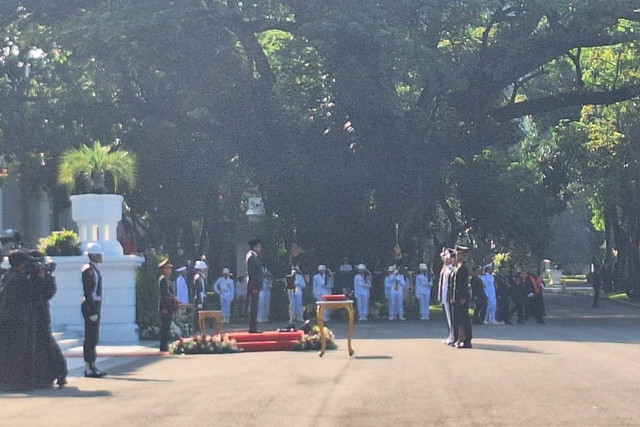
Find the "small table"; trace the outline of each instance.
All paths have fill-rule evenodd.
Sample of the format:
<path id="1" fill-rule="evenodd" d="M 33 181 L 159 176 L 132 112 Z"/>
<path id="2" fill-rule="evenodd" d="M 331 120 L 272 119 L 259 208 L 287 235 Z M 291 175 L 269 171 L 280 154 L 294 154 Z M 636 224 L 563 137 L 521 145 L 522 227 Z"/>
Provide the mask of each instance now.
<path id="1" fill-rule="evenodd" d="M 317 320 L 321 336 L 320 340 L 321 344 L 319 355 L 321 357 L 325 354 L 326 348 L 323 312 L 326 309 L 331 311 L 342 308 L 346 309 L 348 313 L 348 322 L 347 335 L 349 356 L 351 356 L 355 353 L 352 347 L 352 341 L 354 317 L 353 304 L 353 300 L 344 300 L 340 301 L 316 301 L 316 308 Z"/>
<path id="2" fill-rule="evenodd" d="M 198 321 L 201 334 L 206 332 L 206 319 L 210 318 L 214 318 L 216 322 L 216 332 L 217 334 L 221 333 L 222 329 L 222 320 L 223 322 L 222 312 L 219 310 L 201 310 L 198 314 Z"/>

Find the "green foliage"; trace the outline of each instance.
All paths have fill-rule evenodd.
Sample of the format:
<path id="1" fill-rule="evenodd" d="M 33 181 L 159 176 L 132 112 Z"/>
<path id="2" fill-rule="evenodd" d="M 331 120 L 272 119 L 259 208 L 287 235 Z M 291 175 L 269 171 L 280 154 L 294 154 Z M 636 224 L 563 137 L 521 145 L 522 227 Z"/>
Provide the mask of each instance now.
<path id="1" fill-rule="evenodd" d="M 117 149 L 112 145 L 102 146 L 99 141 L 95 141 L 91 147 L 84 145 L 77 149 L 68 150 L 63 153 L 60 159 L 58 182 L 67 186 L 71 192 L 94 192 L 101 190 L 98 180 L 102 179 L 109 192 L 115 193 L 120 191 L 124 188 L 134 188 L 136 180 L 136 155 L 127 151 Z M 84 188 L 80 188 L 81 177 L 89 181 Z"/>
<path id="2" fill-rule="evenodd" d="M 38 250 L 45 255 L 50 256 L 72 256 L 81 254 L 80 245 L 77 233 L 71 230 L 63 230 L 61 231 L 56 231 L 44 238 L 40 239 L 38 247 Z"/>

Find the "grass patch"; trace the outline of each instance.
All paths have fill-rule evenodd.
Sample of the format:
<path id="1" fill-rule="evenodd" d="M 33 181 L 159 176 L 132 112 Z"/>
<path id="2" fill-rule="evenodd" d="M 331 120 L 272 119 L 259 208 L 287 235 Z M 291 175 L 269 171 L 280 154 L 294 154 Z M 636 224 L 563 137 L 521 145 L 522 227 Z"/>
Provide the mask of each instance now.
<path id="1" fill-rule="evenodd" d="M 608 297 L 610 299 L 621 301 L 631 301 L 631 298 L 628 297 L 626 293 L 616 293 L 618 294 L 613 294 Z"/>
<path id="2" fill-rule="evenodd" d="M 563 281 L 566 287 L 567 286 L 584 286 L 588 285 L 588 283 L 586 279 L 583 275 L 582 278 L 572 277 L 571 276 L 567 277 L 563 276 Z"/>

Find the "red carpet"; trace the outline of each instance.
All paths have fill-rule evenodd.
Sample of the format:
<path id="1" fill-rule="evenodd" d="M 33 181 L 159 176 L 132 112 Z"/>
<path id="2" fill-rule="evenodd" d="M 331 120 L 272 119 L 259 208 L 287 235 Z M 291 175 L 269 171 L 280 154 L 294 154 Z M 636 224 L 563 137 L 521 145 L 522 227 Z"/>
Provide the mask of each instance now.
<path id="1" fill-rule="evenodd" d="M 229 338 L 236 340 L 238 347 L 247 352 L 260 351 L 287 351 L 292 349 L 299 341 L 303 334 L 303 331 L 288 332 L 266 331 L 261 333 L 251 334 L 247 332 L 243 332 L 229 333 Z"/>

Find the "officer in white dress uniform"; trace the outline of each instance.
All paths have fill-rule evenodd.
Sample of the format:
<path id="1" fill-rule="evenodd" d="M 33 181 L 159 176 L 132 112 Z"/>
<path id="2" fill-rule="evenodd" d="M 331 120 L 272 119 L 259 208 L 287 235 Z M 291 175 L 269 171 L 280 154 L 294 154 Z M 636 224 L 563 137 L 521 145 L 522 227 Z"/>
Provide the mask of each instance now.
<path id="1" fill-rule="evenodd" d="M 438 289 L 438 299 L 442 304 L 447 322 L 448 330 L 448 337 L 442 341 L 449 346 L 454 343 L 454 332 L 453 327 L 452 312 L 449 295 L 449 288 L 450 290 L 449 280 L 454 267 L 452 258 L 453 250 L 444 248 L 440 255 L 443 262 L 443 265 L 439 276 Z"/>
<path id="2" fill-rule="evenodd" d="M 175 294 L 180 304 L 189 304 L 189 291 L 186 279 L 186 274 L 187 268 L 186 266 L 182 266 L 175 271 L 179 274 L 178 275 L 175 282 Z"/>
<path id="3" fill-rule="evenodd" d="M 493 264 L 489 264 L 484 267 L 484 273 L 481 277 L 484 287 L 484 292 L 487 298 L 487 309 L 484 320 L 484 324 L 496 324 L 496 316 L 497 300 L 496 293 L 495 282 L 493 274 Z"/>
<path id="4" fill-rule="evenodd" d="M 433 280 L 426 263 L 419 263 L 419 273 L 415 279 L 415 293 L 419 303 L 420 316 L 420 320 L 429 320 L 430 316 L 430 311 L 429 306 L 431 295 L 431 289 L 433 284 Z"/>
<path id="5" fill-rule="evenodd" d="M 214 291 L 219 295 L 221 303 L 221 308 L 223 320 L 223 323 L 229 323 L 229 319 L 231 314 L 231 306 L 234 296 L 234 289 L 235 285 L 233 280 L 230 276 L 230 272 L 229 268 L 224 268 L 222 271 L 222 276 L 215 281 L 214 286 Z"/>
<path id="6" fill-rule="evenodd" d="M 303 321 L 303 291 L 306 287 L 306 282 L 299 267 L 297 266 L 292 268 L 291 275 L 294 275 L 293 282 L 294 287 L 286 289 L 289 301 L 289 311 L 290 317 L 289 322 L 290 324 L 296 321 Z"/>
<path id="7" fill-rule="evenodd" d="M 407 284 L 406 280 L 403 274 L 400 273 L 395 266 L 390 266 L 389 271 L 390 273 L 385 280 L 385 287 L 387 290 L 389 302 L 389 320 L 393 320 L 397 318 L 401 320 L 406 320 L 404 317 L 404 310 L 403 306 L 404 290 Z"/>
<path id="8" fill-rule="evenodd" d="M 268 271 L 266 267 L 263 267 L 263 285 L 262 289 L 259 294 L 258 321 L 259 323 L 263 323 L 269 321 L 270 309 L 271 295 L 271 291 L 273 284 L 273 275 Z"/>
<path id="9" fill-rule="evenodd" d="M 316 301 L 322 301 L 324 295 L 328 295 L 332 294 L 332 289 L 333 285 L 327 273 L 327 269 L 325 265 L 318 265 L 318 273 L 314 275 L 313 280 L 313 291 Z M 326 321 L 330 320 L 329 310 L 325 309 L 323 315 L 324 320 Z"/>
<path id="10" fill-rule="evenodd" d="M 354 278 L 354 291 L 357 302 L 358 318 L 359 321 L 364 321 L 368 320 L 368 316 L 370 295 L 370 290 L 372 286 L 371 279 L 371 275 L 364 264 L 359 264 L 357 267 L 357 272 Z"/>

